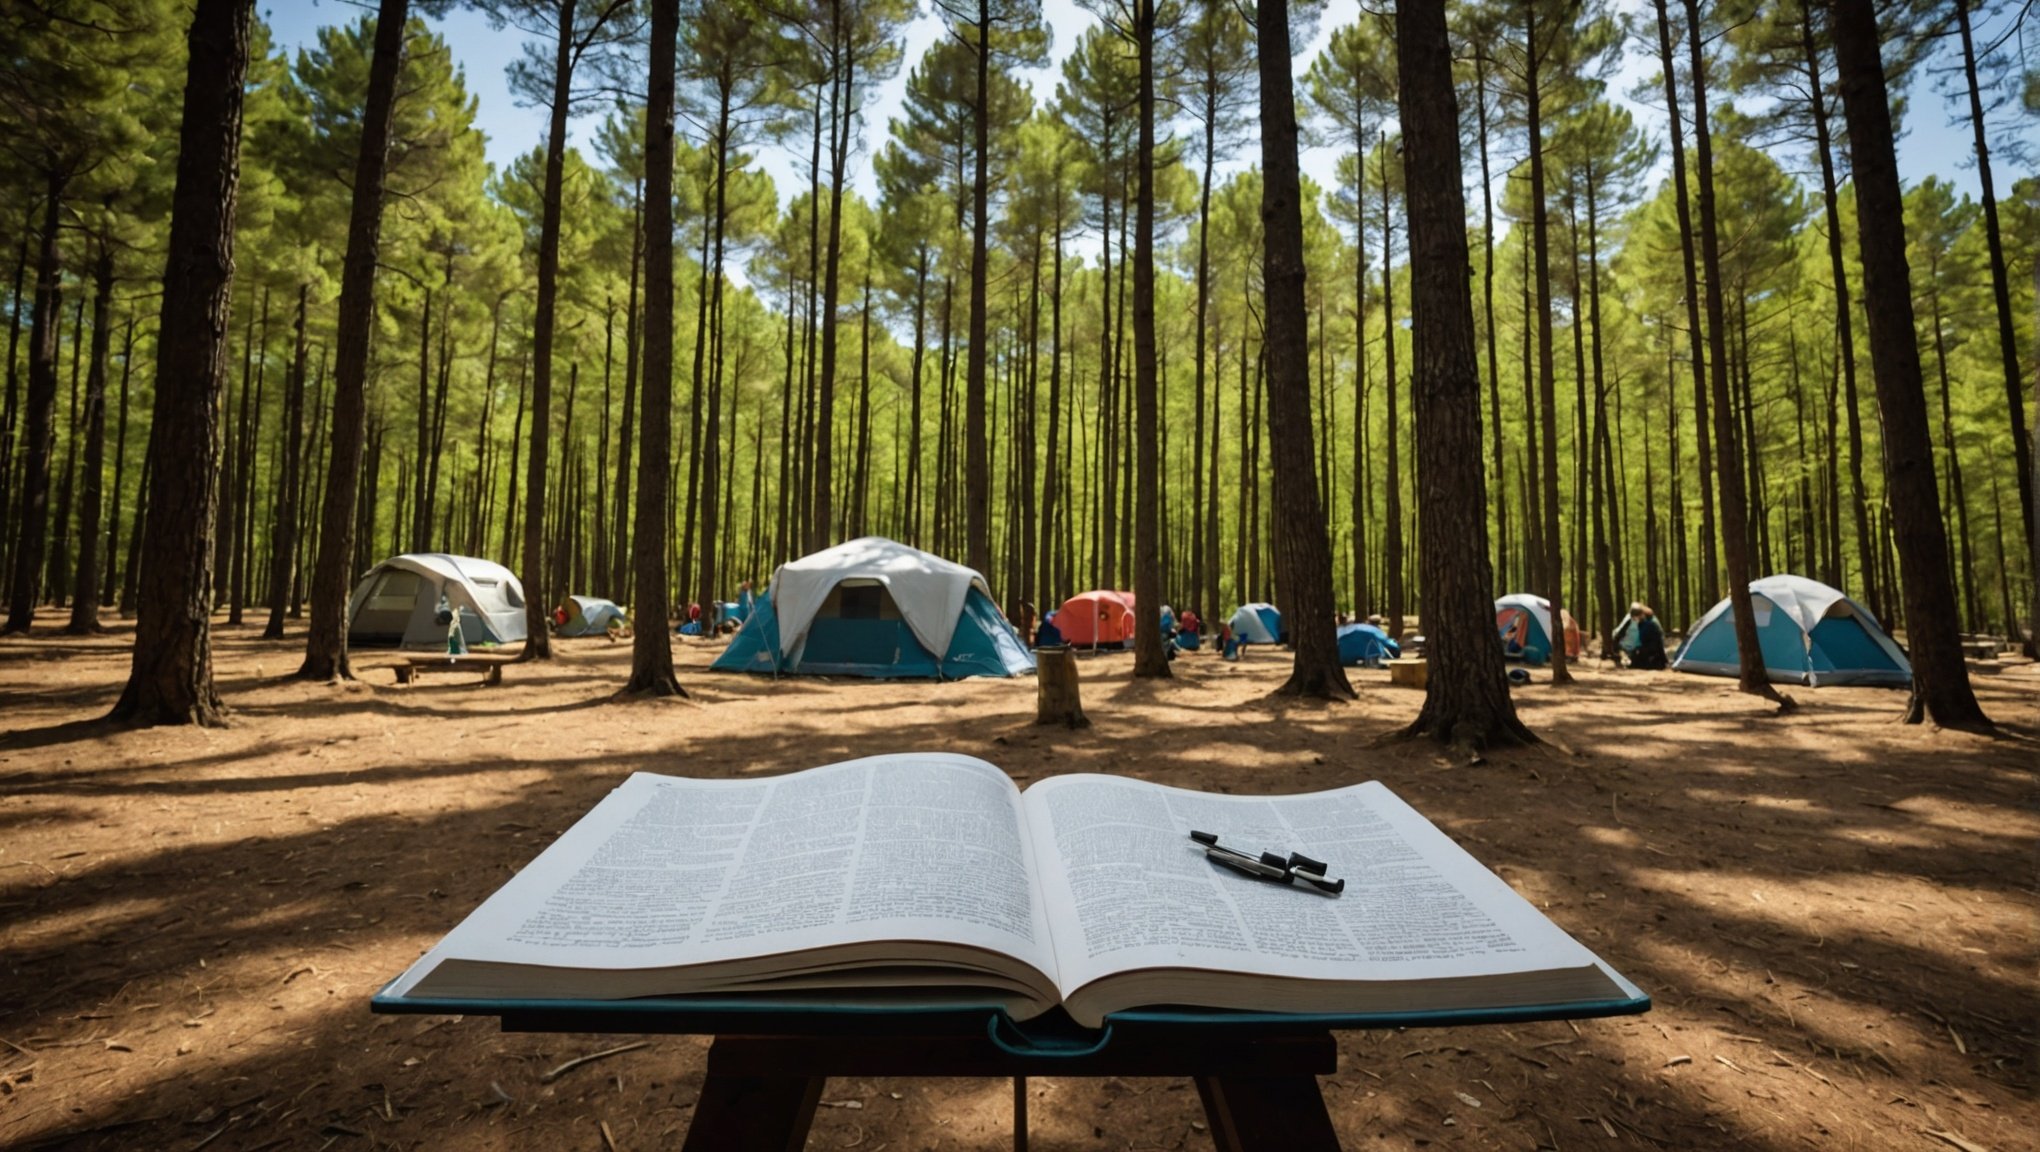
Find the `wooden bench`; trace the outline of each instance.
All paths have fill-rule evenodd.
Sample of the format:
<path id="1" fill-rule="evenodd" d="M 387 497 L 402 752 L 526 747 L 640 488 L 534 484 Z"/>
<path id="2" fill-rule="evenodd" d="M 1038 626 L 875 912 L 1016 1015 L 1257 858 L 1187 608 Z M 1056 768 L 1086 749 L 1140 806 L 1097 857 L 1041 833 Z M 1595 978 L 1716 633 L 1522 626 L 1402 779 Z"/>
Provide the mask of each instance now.
<path id="1" fill-rule="evenodd" d="M 513 656 L 476 654 L 468 654 L 458 656 L 436 655 L 403 656 L 402 662 L 394 667 L 396 683 L 409 685 L 419 675 L 428 672 L 457 671 L 482 671 L 484 685 L 499 685 L 502 681 L 502 667 L 514 660 Z"/>
<path id="2" fill-rule="evenodd" d="M 1996 638 L 1986 637 L 1964 636 L 1959 643 L 1964 656 L 1973 660 L 1996 661 L 2004 643 Z"/>

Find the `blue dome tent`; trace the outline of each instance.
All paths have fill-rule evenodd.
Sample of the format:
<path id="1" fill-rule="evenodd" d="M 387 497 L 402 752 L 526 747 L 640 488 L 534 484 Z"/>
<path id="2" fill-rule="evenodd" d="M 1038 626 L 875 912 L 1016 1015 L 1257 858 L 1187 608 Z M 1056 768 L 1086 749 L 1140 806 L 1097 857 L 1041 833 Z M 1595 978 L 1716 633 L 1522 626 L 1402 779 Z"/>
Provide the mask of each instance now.
<path id="1" fill-rule="evenodd" d="M 1760 647 L 1770 680 L 1814 687 L 1834 685 L 1910 686 L 1912 669 L 1904 653 L 1868 611 L 1839 591 L 1812 579 L 1786 574 L 1752 581 L 1750 591 Z M 1695 624 L 1669 666 L 1675 670 L 1722 676 L 1738 676 L 1740 667 L 1731 600 L 1723 599 Z"/>
<path id="2" fill-rule="evenodd" d="M 1342 625 L 1337 631 L 1337 640 L 1341 663 L 1350 666 L 1362 665 L 1370 661 L 1378 662 L 1400 655 L 1400 647 L 1379 627 L 1366 623 Z"/>
<path id="3" fill-rule="evenodd" d="M 953 679 L 982 675 L 1011 676 L 1032 672 L 1034 659 L 990 599 L 983 577 L 973 570 L 881 537 L 864 537 L 780 566 L 743 626 L 711 667 L 717 670 L 777 674 Z"/>
<path id="4" fill-rule="evenodd" d="M 1284 637 L 1280 612 L 1274 606 L 1264 603 L 1249 603 L 1238 608 L 1228 622 L 1237 640 L 1243 643 L 1275 644 L 1281 642 Z"/>

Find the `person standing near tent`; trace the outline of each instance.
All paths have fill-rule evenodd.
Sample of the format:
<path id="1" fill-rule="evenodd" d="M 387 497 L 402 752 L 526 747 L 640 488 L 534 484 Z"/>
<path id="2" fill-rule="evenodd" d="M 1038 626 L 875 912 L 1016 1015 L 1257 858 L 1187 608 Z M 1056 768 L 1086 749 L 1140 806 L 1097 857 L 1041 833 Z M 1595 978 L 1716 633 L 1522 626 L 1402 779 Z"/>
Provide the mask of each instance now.
<path id="1" fill-rule="evenodd" d="M 756 600 L 752 582 L 748 579 L 740 582 L 738 601 L 738 624 L 749 620 L 755 608 Z"/>

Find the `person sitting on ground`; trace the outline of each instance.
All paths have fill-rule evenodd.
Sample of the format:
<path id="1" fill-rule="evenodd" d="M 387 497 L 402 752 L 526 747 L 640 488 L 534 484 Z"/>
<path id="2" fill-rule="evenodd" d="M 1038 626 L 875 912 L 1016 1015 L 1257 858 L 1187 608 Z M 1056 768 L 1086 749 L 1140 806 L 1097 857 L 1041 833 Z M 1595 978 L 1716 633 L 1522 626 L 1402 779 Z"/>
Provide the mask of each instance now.
<path id="1" fill-rule="evenodd" d="M 1056 622 L 1056 611 L 1050 611 L 1043 617 L 1034 637 L 1034 646 L 1037 648 L 1061 646 L 1066 642 Z"/>
<path id="2" fill-rule="evenodd" d="M 1629 667 L 1644 670 L 1664 670 L 1668 665 L 1662 628 L 1656 619 L 1654 610 L 1638 601 L 1630 606 L 1629 616 L 1616 631 L 1618 667 L 1620 662 L 1620 653 L 1627 653 Z"/>
<path id="3" fill-rule="evenodd" d="M 1186 609 L 1179 618 L 1178 623 L 1180 630 L 1193 636 L 1200 635 L 1202 621 L 1194 609 Z"/>
<path id="4" fill-rule="evenodd" d="M 1237 661 L 1244 645 L 1236 639 L 1229 622 L 1223 622 L 1219 632 L 1220 647 L 1223 658 L 1229 661 Z"/>

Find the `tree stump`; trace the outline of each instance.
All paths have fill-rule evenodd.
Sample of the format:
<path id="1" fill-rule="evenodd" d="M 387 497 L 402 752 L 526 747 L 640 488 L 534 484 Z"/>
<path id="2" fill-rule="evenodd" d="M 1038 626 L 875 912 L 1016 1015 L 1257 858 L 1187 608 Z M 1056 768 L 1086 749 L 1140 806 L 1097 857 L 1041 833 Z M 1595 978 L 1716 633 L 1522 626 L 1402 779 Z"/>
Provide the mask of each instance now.
<path id="1" fill-rule="evenodd" d="M 1037 725 L 1061 724 L 1070 729 L 1088 727 L 1090 723 L 1081 706 L 1079 675 L 1073 651 L 1067 645 L 1037 649 Z"/>

